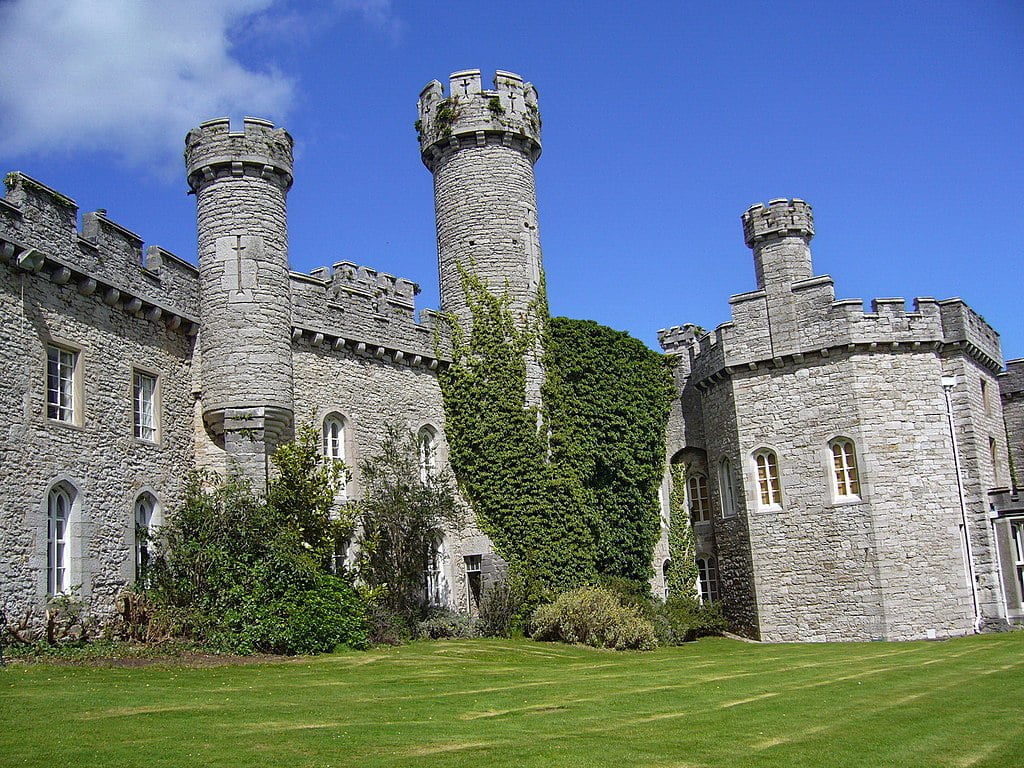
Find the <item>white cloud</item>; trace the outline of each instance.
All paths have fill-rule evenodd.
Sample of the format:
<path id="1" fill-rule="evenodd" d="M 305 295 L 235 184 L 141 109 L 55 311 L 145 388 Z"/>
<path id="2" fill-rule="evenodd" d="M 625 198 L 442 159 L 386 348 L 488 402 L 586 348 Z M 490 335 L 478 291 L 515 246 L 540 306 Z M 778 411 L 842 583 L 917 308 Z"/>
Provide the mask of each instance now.
<path id="1" fill-rule="evenodd" d="M 199 121 L 217 116 L 251 114 L 282 121 L 293 98 L 294 83 L 278 71 L 256 71 L 240 62 L 232 45 L 232 32 L 242 32 L 257 19 L 275 13 L 274 0 L 0 0 L 0 155 L 13 157 L 35 153 L 96 149 L 114 151 L 128 161 L 160 166 L 179 163 L 184 134 Z"/>

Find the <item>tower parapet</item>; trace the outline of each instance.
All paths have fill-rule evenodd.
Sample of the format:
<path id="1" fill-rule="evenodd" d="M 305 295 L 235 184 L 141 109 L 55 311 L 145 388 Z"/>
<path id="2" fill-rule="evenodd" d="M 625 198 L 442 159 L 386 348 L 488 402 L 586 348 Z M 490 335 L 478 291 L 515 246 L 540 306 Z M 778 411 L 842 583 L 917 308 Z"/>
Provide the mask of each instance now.
<path id="1" fill-rule="evenodd" d="M 291 346 L 291 304 L 287 244 L 286 195 L 293 181 L 292 136 L 262 119 L 245 118 L 242 132 L 232 132 L 227 118 L 205 122 L 187 134 L 185 153 L 187 180 L 197 199 L 197 221 L 200 285 L 202 404 L 204 423 L 218 441 L 222 440 L 231 467 L 259 485 L 266 481 L 267 456 L 292 427 L 293 381 Z"/>
<path id="2" fill-rule="evenodd" d="M 442 155 L 466 143 L 482 146 L 488 143 L 496 143 L 517 149 L 535 163 L 541 153 L 541 123 L 536 90 L 531 83 L 524 83 L 520 75 L 498 70 L 495 75 L 493 90 L 482 89 L 480 70 L 465 70 L 451 74 L 447 97 L 441 83 L 435 80 L 423 89 L 419 98 L 417 128 L 423 162 L 431 171 Z"/>

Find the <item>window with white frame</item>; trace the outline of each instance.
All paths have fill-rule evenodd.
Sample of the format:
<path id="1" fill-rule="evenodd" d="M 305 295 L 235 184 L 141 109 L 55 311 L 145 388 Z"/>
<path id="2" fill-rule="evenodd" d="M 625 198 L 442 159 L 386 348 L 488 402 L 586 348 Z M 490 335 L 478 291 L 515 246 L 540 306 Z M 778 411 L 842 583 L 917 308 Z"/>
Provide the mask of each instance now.
<path id="1" fill-rule="evenodd" d="M 445 558 L 445 550 L 443 541 L 438 540 L 431 545 L 427 555 L 426 582 L 426 592 L 429 605 L 442 606 L 446 601 L 446 585 L 443 571 Z"/>
<path id="2" fill-rule="evenodd" d="M 157 377 L 145 372 L 137 370 L 133 371 L 133 408 L 134 434 L 135 438 L 151 442 L 157 442 Z"/>
<path id="3" fill-rule="evenodd" d="M 467 596 L 472 613 L 478 611 L 482 594 L 482 555 L 476 554 L 474 555 L 465 555 L 464 558 L 467 582 Z"/>
<path id="4" fill-rule="evenodd" d="M 47 418 L 67 423 L 77 423 L 79 417 L 75 394 L 76 388 L 76 371 L 79 355 L 77 351 L 54 345 L 47 345 L 46 407 Z"/>
<path id="5" fill-rule="evenodd" d="M 703 603 L 715 602 L 719 600 L 720 596 L 718 580 L 718 573 L 716 559 L 712 556 L 697 558 L 697 563 L 700 593 L 700 598 Z"/>
<path id="6" fill-rule="evenodd" d="M 155 498 L 151 494 L 145 493 L 138 497 L 134 506 L 135 546 L 135 579 L 140 580 L 144 578 L 150 562 L 152 533 L 155 522 L 154 517 L 156 506 Z"/>
<path id="7" fill-rule="evenodd" d="M 782 505 L 782 499 L 778 460 L 775 452 L 768 449 L 761 449 L 754 456 L 756 466 L 759 501 L 760 507 L 777 507 Z"/>
<path id="8" fill-rule="evenodd" d="M 345 462 L 346 460 L 346 423 L 344 417 L 336 413 L 332 413 L 325 418 L 323 424 L 323 453 L 325 458 Z M 338 501 L 344 501 L 347 497 L 346 485 L 343 477 L 337 496 Z"/>
<path id="9" fill-rule="evenodd" d="M 719 494 L 723 517 L 730 517 L 735 516 L 737 511 L 736 507 L 734 487 L 734 479 L 732 470 L 731 461 L 727 458 L 722 458 L 718 465 L 718 478 Z"/>
<path id="10" fill-rule="evenodd" d="M 417 438 L 418 465 L 421 484 L 428 485 L 436 473 L 436 434 L 431 427 L 423 427 L 419 432 Z"/>
<path id="11" fill-rule="evenodd" d="M 711 519 L 710 501 L 708 493 L 707 479 L 705 475 L 698 473 L 691 475 L 687 482 L 687 493 L 689 502 L 691 521 L 696 522 L 705 522 Z"/>
<path id="12" fill-rule="evenodd" d="M 1017 585 L 1022 601 L 1024 601 L 1024 521 L 1014 521 L 1011 528 L 1013 537 L 1014 551 L 1014 563 Z"/>
<path id="13" fill-rule="evenodd" d="M 837 499 L 849 499 L 860 498 L 860 486 L 855 447 L 852 441 L 846 438 L 837 438 L 830 443 L 832 463 L 833 490 Z"/>
<path id="14" fill-rule="evenodd" d="M 69 587 L 70 553 L 69 541 L 72 500 L 71 494 L 64 486 L 56 486 L 50 490 L 47 500 L 47 595 L 52 596 L 65 593 Z"/>

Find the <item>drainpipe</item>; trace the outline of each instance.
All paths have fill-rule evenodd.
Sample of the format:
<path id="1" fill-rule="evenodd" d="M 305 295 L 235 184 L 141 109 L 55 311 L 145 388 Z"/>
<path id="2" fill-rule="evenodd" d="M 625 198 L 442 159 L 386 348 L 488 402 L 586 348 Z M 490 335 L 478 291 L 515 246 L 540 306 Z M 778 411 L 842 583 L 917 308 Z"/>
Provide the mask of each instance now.
<path id="1" fill-rule="evenodd" d="M 951 438 L 961 516 L 961 526 L 967 571 L 967 575 L 970 583 L 974 613 L 974 632 L 979 634 L 982 620 L 979 608 L 979 602 L 972 547 L 969 536 L 966 503 L 965 499 L 959 452 L 955 431 L 954 418 L 951 397 L 951 391 L 956 384 L 957 380 L 956 376 L 942 376 L 941 381 L 945 399 L 947 419 Z"/>

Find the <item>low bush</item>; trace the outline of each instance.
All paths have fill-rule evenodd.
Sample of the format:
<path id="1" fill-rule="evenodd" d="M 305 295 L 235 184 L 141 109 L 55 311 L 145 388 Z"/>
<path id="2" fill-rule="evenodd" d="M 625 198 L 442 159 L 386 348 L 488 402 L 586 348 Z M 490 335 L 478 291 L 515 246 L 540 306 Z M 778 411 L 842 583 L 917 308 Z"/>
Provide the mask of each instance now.
<path id="1" fill-rule="evenodd" d="M 418 623 L 416 629 L 416 636 L 420 639 L 462 639 L 480 636 L 478 621 L 469 615 L 446 609 L 435 609 L 426 618 Z"/>
<path id="2" fill-rule="evenodd" d="M 523 615 L 526 604 L 522 579 L 509 575 L 505 575 L 484 589 L 479 606 L 479 631 L 483 637 L 499 637 L 508 638 L 522 635 L 524 622 Z"/>
<path id="3" fill-rule="evenodd" d="M 538 607 L 533 615 L 533 629 L 531 636 L 537 640 L 547 640 L 626 650 L 651 650 L 658 645 L 652 624 L 634 607 L 623 605 L 614 593 L 600 587 L 582 587 L 563 593 L 552 603 Z"/>
<path id="4" fill-rule="evenodd" d="M 665 602 L 657 605 L 653 623 L 660 645 L 676 645 L 694 640 L 699 637 L 722 634 L 728 627 L 718 602 L 702 604 L 697 600 L 687 596 L 671 597 Z"/>

